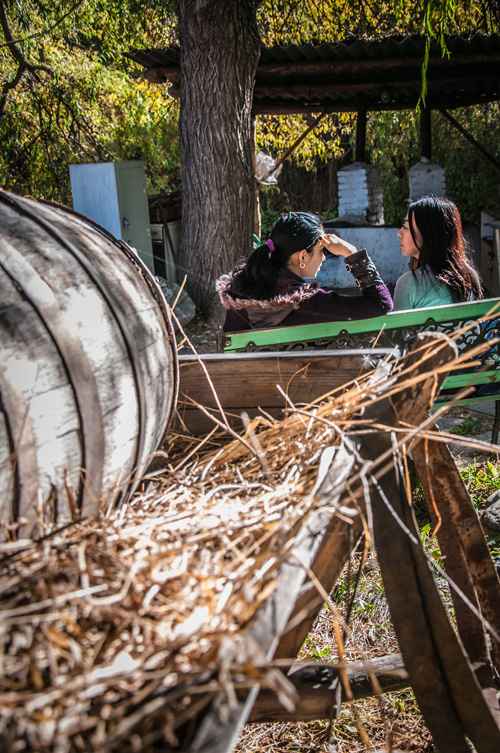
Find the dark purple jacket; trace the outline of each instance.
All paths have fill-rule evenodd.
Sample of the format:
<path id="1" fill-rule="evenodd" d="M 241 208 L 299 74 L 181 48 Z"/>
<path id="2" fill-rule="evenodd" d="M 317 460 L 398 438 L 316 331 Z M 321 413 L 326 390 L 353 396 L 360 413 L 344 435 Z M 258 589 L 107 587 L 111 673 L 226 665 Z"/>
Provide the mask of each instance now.
<path id="1" fill-rule="evenodd" d="M 372 261 L 364 249 L 346 259 L 346 266 L 353 275 L 360 289 L 360 295 L 347 295 L 322 289 L 317 282 L 308 282 L 286 269 L 281 269 L 277 281 L 276 294 L 272 299 L 264 300 L 235 298 L 230 291 L 231 283 L 236 272 L 221 276 L 216 283 L 216 288 L 226 312 L 223 328 L 225 332 L 232 332 L 258 328 L 266 328 L 278 326 L 289 326 L 332 321 L 345 321 L 379 316 L 392 311 L 393 303 L 389 291 L 381 279 Z"/>

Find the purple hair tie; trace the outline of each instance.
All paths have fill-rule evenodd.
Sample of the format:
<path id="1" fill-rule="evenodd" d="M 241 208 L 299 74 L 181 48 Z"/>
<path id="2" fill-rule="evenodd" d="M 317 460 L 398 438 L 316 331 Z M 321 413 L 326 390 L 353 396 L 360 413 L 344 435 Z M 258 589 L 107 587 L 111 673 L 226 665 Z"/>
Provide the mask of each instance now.
<path id="1" fill-rule="evenodd" d="M 266 245 L 269 247 L 271 254 L 274 250 L 275 252 L 275 246 L 272 240 L 270 239 L 268 239 L 265 244 Z"/>

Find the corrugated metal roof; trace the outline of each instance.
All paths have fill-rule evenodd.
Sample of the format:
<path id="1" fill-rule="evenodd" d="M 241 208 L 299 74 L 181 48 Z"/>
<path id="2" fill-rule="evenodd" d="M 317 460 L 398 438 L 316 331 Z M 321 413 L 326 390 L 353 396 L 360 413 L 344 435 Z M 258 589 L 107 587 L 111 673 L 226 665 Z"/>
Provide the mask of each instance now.
<path id="1" fill-rule="evenodd" d="M 262 48 L 256 75 L 254 95 L 254 112 L 268 114 L 313 111 L 354 111 L 366 106 L 370 110 L 414 108 L 420 96 L 425 43 L 423 37 L 390 37 L 379 40 L 355 40 L 330 44 L 277 46 Z M 431 46 L 427 78 L 427 105 L 434 108 L 450 108 L 500 99 L 500 35 L 476 35 L 468 37 L 455 36 L 445 37 L 450 56 L 443 56 L 440 46 L 434 41 Z M 171 81 L 173 94 L 179 94 L 180 74 L 180 52 L 178 48 L 168 48 L 164 50 L 132 51 L 127 56 L 146 69 L 146 76 L 154 82 Z"/>

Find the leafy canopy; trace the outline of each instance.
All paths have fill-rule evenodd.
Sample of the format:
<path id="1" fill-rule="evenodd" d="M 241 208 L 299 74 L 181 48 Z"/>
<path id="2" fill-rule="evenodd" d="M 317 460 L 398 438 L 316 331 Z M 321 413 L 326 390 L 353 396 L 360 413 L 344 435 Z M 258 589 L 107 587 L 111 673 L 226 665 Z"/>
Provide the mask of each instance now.
<path id="1" fill-rule="evenodd" d="M 145 82 L 142 70 L 130 63 L 123 55 L 131 46 L 148 47 L 168 43 L 169 35 L 175 40 L 176 20 L 172 13 L 172 3 L 155 0 L 53 0 L 0 0 L 0 23 L 4 39 L 0 46 L 0 182 L 6 189 L 70 203 L 68 163 L 131 159 L 144 159 L 148 169 L 149 190 L 154 193 L 178 187 L 180 169 L 177 131 L 178 105 L 160 88 Z"/>
<path id="2" fill-rule="evenodd" d="M 474 0 L 388 0 L 384 2 L 337 0 L 263 0 L 258 14 L 263 41 L 267 46 L 346 41 L 357 39 L 372 39 L 394 34 L 423 36 L 429 41 L 438 40 L 446 56 L 445 34 L 494 33 L 500 30 L 500 2 L 489 0 L 479 3 Z M 367 160 L 380 168 L 387 224 L 397 224 L 405 217 L 410 167 L 420 159 L 418 112 L 405 111 L 369 113 L 367 127 Z M 466 142 L 439 113 L 433 113 L 433 158 L 445 167 L 449 192 L 459 204 L 464 218 L 477 223 L 479 208 L 491 204 L 491 196 L 497 193 L 498 175 L 470 143 Z M 298 166 L 313 170 L 330 161 L 353 160 L 356 115 L 347 113 L 326 116 L 289 159 Z M 257 148 L 278 158 L 311 123 L 315 115 L 292 116 L 259 116 L 257 126 Z M 459 110 L 453 113 L 479 142 L 500 151 L 500 108 L 497 102 Z M 261 189 L 263 206 L 271 204 L 279 211 L 280 202 L 279 187 Z M 423 97 L 426 93 L 425 78 L 427 60 L 423 60 Z M 285 205 L 290 197 L 283 195 L 281 203 Z M 268 196 L 277 194 L 272 202 Z M 473 183 L 475 190 L 466 189 Z"/>
<path id="3" fill-rule="evenodd" d="M 68 163 L 134 159 L 145 160 L 149 196 L 178 188 L 180 173 L 177 129 L 178 102 L 169 98 L 164 88 L 144 81 L 143 70 L 133 65 L 123 54 L 131 48 L 164 47 L 178 42 L 174 0 L 0 0 L 0 117 L 0 184 L 9 189 L 70 203 Z M 500 4 L 495 0 L 379 0 L 263 0 L 255 5 L 263 45 L 303 44 L 378 37 L 388 34 L 422 34 L 442 41 L 446 33 L 492 32 L 500 29 Z M 371 113 L 368 124 L 368 158 L 381 167 L 387 206 L 385 219 L 398 222 L 402 208 L 403 187 L 409 168 L 418 158 L 418 140 L 414 113 Z M 341 158 L 352 149 L 354 118 L 348 114 L 327 115 L 290 158 L 308 170 Z M 258 117 L 257 147 L 277 158 L 298 138 L 312 121 L 312 116 Z M 472 148 L 450 134 L 450 126 L 435 119 L 435 157 L 450 170 L 451 185 L 458 195 L 466 195 L 460 163 L 474 165 L 477 155 Z M 456 113 L 480 140 L 497 143 L 498 105 L 491 105 Z M 476 180 L 475 193 L 482 197 L 491 192 L 494 175 L 490 169 L 488 177 Z M 456 170 L 451 163 L 450 137 L 458 154 Z"/>

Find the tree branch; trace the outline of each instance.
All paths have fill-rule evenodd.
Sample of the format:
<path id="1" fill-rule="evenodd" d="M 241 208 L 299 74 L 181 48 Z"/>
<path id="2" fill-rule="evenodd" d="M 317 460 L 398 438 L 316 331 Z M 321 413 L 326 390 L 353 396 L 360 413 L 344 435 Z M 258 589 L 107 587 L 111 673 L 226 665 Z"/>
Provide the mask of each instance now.
<path id="1" fill-rule="evenodd" d="M 3 0 L 0 0 L 0 26 L 2 29 L 7 46 L 12 57 L 17 62 L 19 66 L 28 71 L 38 80 L 39 80 L 38 74 L 35 72 L 39 69 L 52 74 L 52 70 L 47 67 L 40 64 L 31 64 L 23 55 L 13 38 L 8 17 L 7 16 Z"/>
<path id="2" fill-rule="evenodd" d="M 20 81 L 23 75 L 25 70 L 26 70 L 24 66 L 19 65 L 16 75 L 12 81 L 7 82 L 3 85 L 2 90 L 0 97 L 0 121 L 3 116 L 7 100 L 8 93 L 11 89 L 15 88 Z"/>
<path id="3" fill-rule="evenodd" d="M 12 44 L 17 44 L 28 39 L 32 39 L 47 34 L 59 25 L 75 10 L 86 0 L 78 0 L 68 11 L 50 26 L 42 31 L 34 33 L 22 39 L 7 41 L 3 44 L 0 45 L 0 49 L 5 46 L 9 46 Z M 2 6 L 2 10 L 4 10 L 3 6 L 3 2 L 0 2 L 0 6 Z"/>

